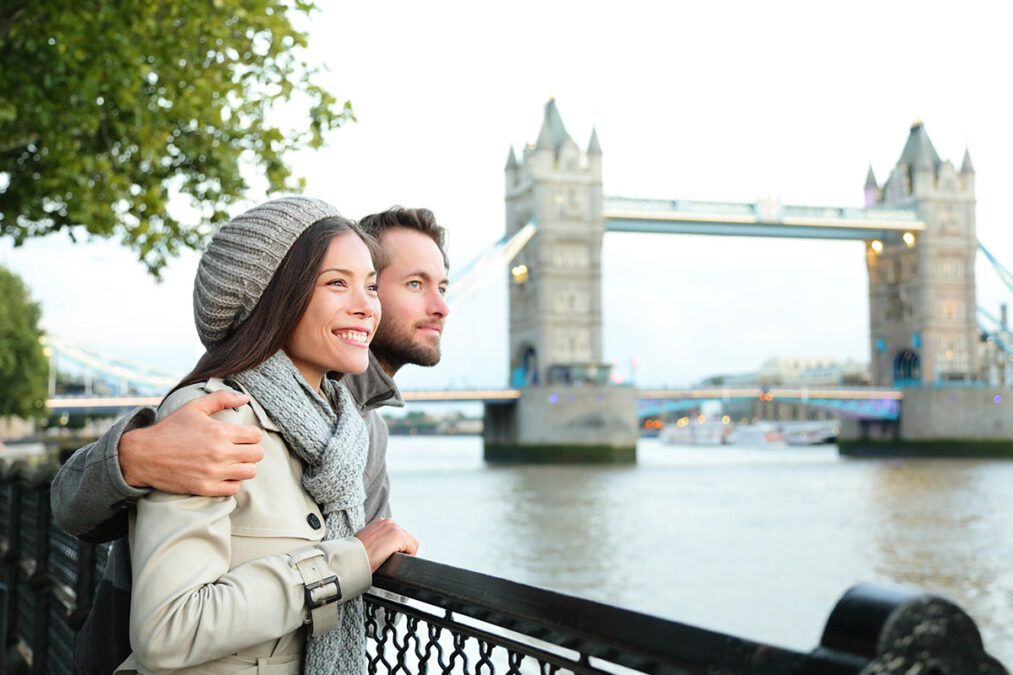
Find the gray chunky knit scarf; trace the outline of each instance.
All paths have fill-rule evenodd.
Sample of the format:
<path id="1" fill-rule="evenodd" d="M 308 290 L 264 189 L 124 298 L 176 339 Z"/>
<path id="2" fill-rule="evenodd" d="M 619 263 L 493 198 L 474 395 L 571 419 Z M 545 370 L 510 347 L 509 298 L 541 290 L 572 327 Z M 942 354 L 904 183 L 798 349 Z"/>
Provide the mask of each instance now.
<path id="1" fill-rule="evenodd" d="M 280 350 L 265 362 L 234 377 L 263 407 L 279 428 L 289 449 L 304 462 L 302 485 L 320 506 L 326 520 L 325 541 L 351 536 L 365 525 L 363 473 L 367 456 L 368 436 L 365 424 L 350 394 L 343 384 L 324 378 L 319 395 L 304 379 L 284 352 Z M 313 674 L 359 675 L 365 672 L 365 635 L 363 605 L 360 597 L 341 604 L 338 627 L 329 633 L 309 639 L 304 670 Z"/>

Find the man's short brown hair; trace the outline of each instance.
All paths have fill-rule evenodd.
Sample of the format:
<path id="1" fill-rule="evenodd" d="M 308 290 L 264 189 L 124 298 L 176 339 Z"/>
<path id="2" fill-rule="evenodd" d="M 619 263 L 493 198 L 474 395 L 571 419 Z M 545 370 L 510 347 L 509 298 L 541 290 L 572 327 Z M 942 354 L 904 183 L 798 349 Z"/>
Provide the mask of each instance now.
<path id="1" fill-rule="evenodd" d="M 392 228 L 401 227 L 418 231 L 431 238 L 439 248 L 446 268 L 449 269 L 449 260 L 446 253 L 446 229 L 438 224 L 432 211 L 425 208 L 409 208 L 396 206 L 384 211 L 363 217 L 359 222 L 359 226 L 368 234 L 380 242 L 385 231 Z"/>

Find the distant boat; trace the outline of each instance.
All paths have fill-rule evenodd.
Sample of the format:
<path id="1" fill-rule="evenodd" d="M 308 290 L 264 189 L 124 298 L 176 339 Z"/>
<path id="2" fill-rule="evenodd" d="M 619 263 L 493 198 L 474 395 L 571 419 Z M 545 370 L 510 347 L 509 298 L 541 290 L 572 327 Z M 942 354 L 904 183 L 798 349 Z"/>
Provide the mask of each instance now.
<path id="1" fill-rule="evenodd" d="M 813 445 L 831 443 L 835 442 L 840 432 L 839 422 L 835 420 L 827 420 L 823 421 L 801 422 L 790 422 L 782 426 L 785 440 L 788 445 Z"/>
<path id="2" fill-rule="evenodd" d="M 757 423 L 737 426 L 727 435 L 726 443 L 736 445 L 759 445 L 784 443 L 785 437 L 777 425 L 769 422 L 762 421 Z"/>
<path id="3" fill-rule="evenodd" d="M 33 457 L 40 457 L 46 454 L 46 448 L 44 443 L 32 441 L 8 441 L 6 445 L 0 441 L 0 457 L 6 460 L 11 461 Z"/>
<path id="4" fill-rule="evenodd" d="M 750 424 L 730 425 L 717 420 L 701 422 L 692 420 L 681 426 L 677 424 L 669 424 L 660 431 L 659 438 L 662 443 L 682 445 L 715 445 L 719 444 L 738 445 L 815 445 L 835 442 L 840 430 L 838 420 L 812 421 L 793 421 L 777 422 L 761 421 Z"/>
<path id="5" fill-rule="evenodd" d="M 669 424 L 660 431 L 659 438 L 662 443 L 683 445 L 690 444 L 715 445 L 724 443 L 728 432 L 731 428 L 730 425 L 724 423 L 719 420 L 700 422 L 694 420 L 682 426 L 675 424 Z"/>

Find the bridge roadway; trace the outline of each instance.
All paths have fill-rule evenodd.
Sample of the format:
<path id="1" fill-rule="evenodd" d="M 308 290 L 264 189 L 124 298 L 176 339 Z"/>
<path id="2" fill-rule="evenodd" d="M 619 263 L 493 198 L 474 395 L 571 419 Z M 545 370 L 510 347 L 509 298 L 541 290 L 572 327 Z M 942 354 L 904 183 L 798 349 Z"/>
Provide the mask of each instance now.
<path id="1" fill-rule="evenodd" d="M 705 401 L 722 401 L 758 399 L 796 403 L 837 410 L 846 416 L 869 419 L 898 419 L 903 394 L 900 390 L 875 388 L 763 388 L 755 386 L 670 389 L 632 389 L 638 400 L 638 414 L 643 417 L 694 407 Z M 76 397 L 55 397 L 47 400 L 47 406 L 53 413 L 118 413 L 140 406 L 157 406 L 162 397 L 138 396 L 113 396 L 109 397 L 80 396 Z M 405 401 L 414 402 L 504 403 L 519 400 L 522 389 L 468 389 L 464 390 L 413 390 L 401 392 Z M 547 404 L 556 402 L 551 400 L 552 386 L 543 386 Z"/>

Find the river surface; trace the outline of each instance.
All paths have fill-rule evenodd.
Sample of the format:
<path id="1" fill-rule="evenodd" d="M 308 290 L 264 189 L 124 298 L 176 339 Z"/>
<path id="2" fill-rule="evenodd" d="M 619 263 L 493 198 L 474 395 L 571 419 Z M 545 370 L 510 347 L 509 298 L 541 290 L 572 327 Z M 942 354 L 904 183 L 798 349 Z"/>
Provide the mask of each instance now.
<path id="1" fill-rule="evenodd" d="M 919 586 L 953 599 L 975 618 L 988 650 L 1009 668 L 1013 663 L 1013 461 L 840 459 L 834 446 L 792 447 L 667 446 L 652 439 L 640 440 L 636 466 L 486 465 L 479 437 L 391 437 L 388 458 L 395 518 L 421 540 L 421 557 L 790 648 L 808 651 L 817 645 L 831 608 L 848 587 L 863 580 Z"/>

